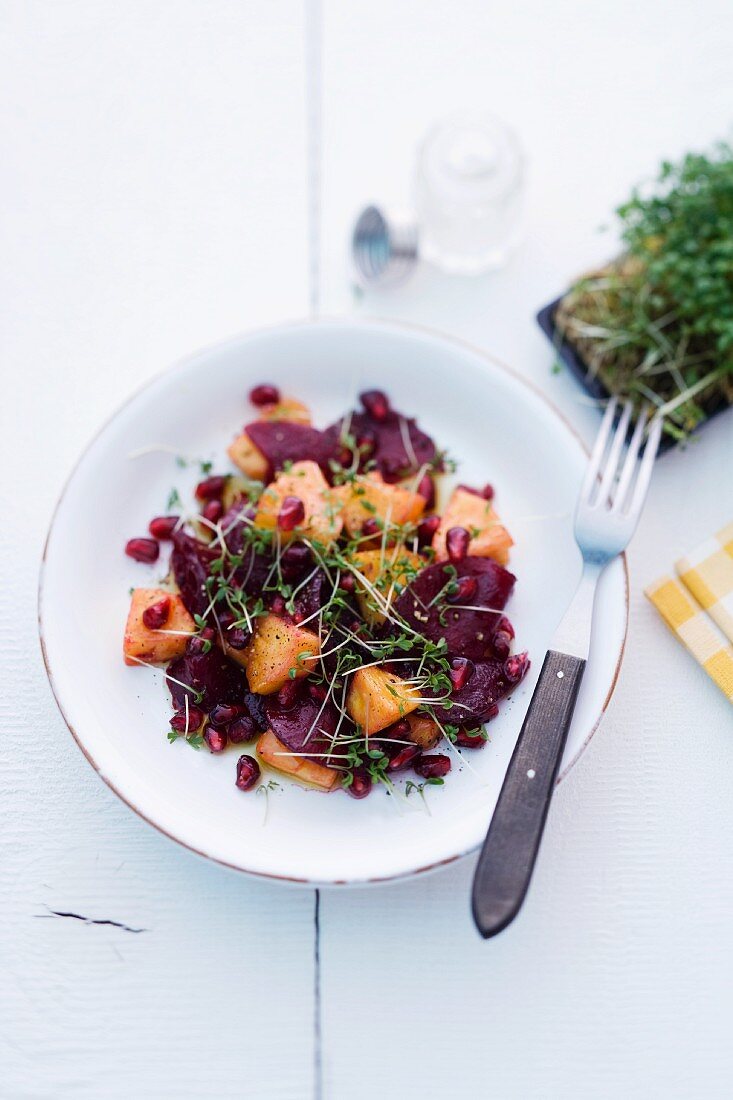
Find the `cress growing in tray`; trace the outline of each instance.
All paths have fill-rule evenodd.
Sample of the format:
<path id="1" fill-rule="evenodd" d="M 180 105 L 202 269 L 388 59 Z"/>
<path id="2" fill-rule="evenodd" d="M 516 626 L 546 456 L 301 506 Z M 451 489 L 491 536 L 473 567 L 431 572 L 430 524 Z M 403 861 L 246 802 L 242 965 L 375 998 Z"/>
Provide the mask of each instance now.
<path id="1" fill-rule="evenodd" d="M 395 779 L 415 774 L 425 783 L 441 785 L 462 752 L 485 746 L 484 724 L 497 715 L 500 701 L 523 677 L 529 665 L 526 652 L 512 654 L 514 631 L 504 612 L 516 580 L 507 567 L 512 539 L 494 510 L 494 488 L 455 487 L 442 513 L 435 512 L 436 484 L 447 462 L 415 420 L 393 409 L 382 391 L 363 392 L 360 406 L 323 431 L 313 426 L 308 408 L 269 384 L 260 384 L 249 395 L 258 414 L 229 445 L 228 455 L 240 473 L 208 475 L 194 490 L 199 511 L 193 516 L 161 515 L 150 520 L 149 536 L 130 539 L 125 552 L 139 563 L 156 564 L 162 546 L 170 546 L 169 574 L 162 585 L 134 588 L 124 639 L 124 659 L 129 665 L 164 665 L 174 710 L 168 737 L 215 753 L 246 744 L 249 750 L 237 759 L 234 779 L 242 792 L 257 788 L 262 764 L 322 791 L 342 789 L 361 799 L 379 783 L 392 791 Z M 406 792 L 423 787 L 408 779 Z"/>

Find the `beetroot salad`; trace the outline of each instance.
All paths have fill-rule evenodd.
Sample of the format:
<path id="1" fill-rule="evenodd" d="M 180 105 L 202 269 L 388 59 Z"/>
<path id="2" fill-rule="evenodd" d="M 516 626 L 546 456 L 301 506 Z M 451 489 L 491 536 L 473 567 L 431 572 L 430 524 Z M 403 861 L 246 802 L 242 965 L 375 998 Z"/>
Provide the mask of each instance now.
<path id="1" fill-rule="evenodd" d="M 134 588 L 124 639 L 124 660 L 129 665 L 164 666 L 173 709 L 168 737 L 221 754 L 230 746 L 249 746 L 236 762 L 235 784 L 244 791 L 258 787 L 262 765 L 324 792 L 341 788 L 360 799 L 380 784 L 393 794 L 396 779 L 407 778 L 407 791 L 441 783 L 466 752 L 486 744 L 485 724 L 497 715 L 500 701 L 522 678 L 530 665 L 526 652 L 513 653 L 514 630 L 504 611 L 516 581 L 507 566 L 512 539 L 494 511 L 494 488 L 458 485 L 440 510 L 437 505 L 439 482 L 449 462 L 415 420 L 395 410 L 381 390 L 361 393 L 360 406 L 323 431 L 313 426 L 308 408 L 265 383 L 250 391 L 257 415 L 230 444 L 227 454 L 240 473 L 210 474 L 195 487 L 196 512 L 152 518 L 148 536 L 129 540 L 125 552 L 139 563 L 156 564 L 162 547 L 170 548 L 169 571 L 160 585 Z"/>

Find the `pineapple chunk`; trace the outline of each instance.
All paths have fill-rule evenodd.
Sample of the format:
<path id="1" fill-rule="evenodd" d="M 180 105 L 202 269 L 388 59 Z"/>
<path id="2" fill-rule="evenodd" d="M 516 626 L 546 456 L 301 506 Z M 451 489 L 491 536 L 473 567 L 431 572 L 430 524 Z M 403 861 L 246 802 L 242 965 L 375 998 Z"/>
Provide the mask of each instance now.
<path id="1" fill-rule="evenodd" d="M 284 395 L 279 402 L 261 406 L 259 419 L 270 421 L 291 421 L 310 425 L 312 422 L 310 412 L 307 406 L 294 398 Z"/>
<path id="2" fill-rule="evenodd" d="M 400 546 L 395 548 L 363 550 L 354 554 L 352 560 L 359 572 L 370 585 L 378 590 L 391 605 L 414 575 L 425 563 L 418 555 Z M 357 598 L 362 615 L 371 626 L 383 623 L 386 618 L 380 608 L 381 606 L 364 584 L 360 584 L 357 577 Z"/>
<path id="3" fill-rule="evenodd" d="M 506 565 L 509 558 L 509 549 L 513 544 L 513 540 L 507 530 L 500 522 L 497 514 L 490 503 L 479 496 L 462 488 L 456 488 L 452 494 L 433 539 L 432 545 L 438 561 L 447 560 L 446 539 L 447 531 L 453 527 L 464 527 L 471 536 L 468 552 L 469 556 L 490 557 L 502 565 Z"/>
<path id="4" fill-rule="evenodd" d="M 421 749 L 426 750 L 435 746 L 441 736 L 441 730 L 435 721 L 427 715 L 415 713 L 408 716 L 407 721 L 410 726 L 409 740 L 420 746 Z"/>
<path id="5" fill-rule="evenodd" d="M 346 704 L 346 708 L 349 714 L 365 733 L 370 736 L 391 725 L 416 709 L 419 705 L 419 692 L 395 675 L 375 666 L 360 669 L 352 676 Z"/>
<path id="6" fill-rule="evenodd" d="M 325 791 L 330 791 L 339 784 L 340 774 L 337 770 L 326 767 L 313 760 L 290 753 L 286 746 L 280 742 L 272 731 L 268 730 L 259 737 L 256 746 L 257 753 L 263 761 L 273 768 L 289 775 L 296 780 L 319 788 Z"/>
<path id="7" fill-rule="evenodd" d="M 126 665 L 134 665 L 142 661 L 155 664 L 168 662 L 183 655 L 188 640 L 186 635 L 196 633 L 195 623 L 185 607 L 180 595 L 161 589 L 137 588 L 133 590 L 130 609 L 125 630 L 123 650 Z M 166 597 L 170 600 L 170 610 L 167 620 L 159 630 L 151 630 L 143 623 L 143 611 Z M 185 633 L 179 634 L 165 633 L 162 631 L 180 631 Z"/>
<path id="8" fill-rule="evenodd" d="M 232 462 L 248 477 L 254 480 L 265 481 L 269 471 L 269 464 L 266 458 L 259 449 L 252 441 L 245 431 L 229 445 L 227 452 Z"/>
<path id="9" fill-rule="evenodd" d="M 292 531 L 282 531 L 281 538 L 284 543 L 296 538 L 305 537 L 317 542 L 327 545 L 337 540 L 342 530 L 339 502 L 335 500 L 318 464 L 310 460 L 294 462 L 289 470 L 279 473 L 275 479 L 264 491 L 260 499 L 254 523 L 258 528 L 276 528 L 278 514 L 285 496 L 295 496 L 303 502 L 305 512 L 304 521 Z"/>
<path id="10" fill-rule="evenodd" d="M 315 666 L 315 659 L 320 652 L 320 639 L 318 635 L 271 613 L 257 621 L 253 638 L 236 659 L 245 669 L 251 691 L 260 694 L 271 694 L 277 691 L 290 679 L 298 679 L 308 675 Z M 232 656 L 231 646 L 226 651 Z M 296 670 L 293 676 L 289 675 L 292 669 Z"/>
<path id="11" fill-rule="evenodd" d="M 371 474 L 359 478 L 351 485 L 342 486 L 336 491 L 343 502 L 342 518 L 345 529 L 350 537 L 358 537 L 366 520 L 373 518 L 382 524 L 401 525 L 418 522 L 425 508 L 425 499 L 417 493 L 398 485 L 386 484 L 379 475 Z"/>

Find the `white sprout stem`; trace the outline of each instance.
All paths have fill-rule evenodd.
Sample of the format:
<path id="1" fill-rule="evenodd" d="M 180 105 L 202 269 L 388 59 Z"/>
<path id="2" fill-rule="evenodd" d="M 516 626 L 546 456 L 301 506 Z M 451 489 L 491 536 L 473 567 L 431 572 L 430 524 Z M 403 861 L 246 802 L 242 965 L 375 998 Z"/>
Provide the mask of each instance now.
<path id="1" fill-rule="evenodd" d="M 162 628 L 154 628 L 153 632 L 166 635 L 193 637 L 196 635 L 196 631 L 185 631 L 173 630 Z"/>
<path id="2" fill-rule="evenodd" d="M 459 610 L 469 610 L 477 612 L 485 612 L 494 614 L 503 615 L 503 609 L 498 609 L 486 606 L 455 604 L 451 604 L 446 610 L 454 609 Z"/>

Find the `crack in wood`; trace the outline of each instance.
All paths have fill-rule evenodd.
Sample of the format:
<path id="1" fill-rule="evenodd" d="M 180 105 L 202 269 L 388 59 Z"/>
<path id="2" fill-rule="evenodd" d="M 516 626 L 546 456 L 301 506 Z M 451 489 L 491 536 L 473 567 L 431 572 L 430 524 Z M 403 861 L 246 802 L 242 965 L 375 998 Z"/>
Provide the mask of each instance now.
<path id="1" fill-rule="evenodd" d="M 56 911 L 47 906 L 48 912 L 45 914 L 35 914 L 34 916 L 41 919 L 46 919 L 54 917 L 59 918 L 66 918 L 80 921 L 88 925 L 107 926 L 114 927 L 132 934 L 139 934 L 148 930 L 144 928 L 138 928 L 132 927 L 122 922 L 109 919 L 97 919 L 85 916 L 74 912 L 66 911 Z"/>

